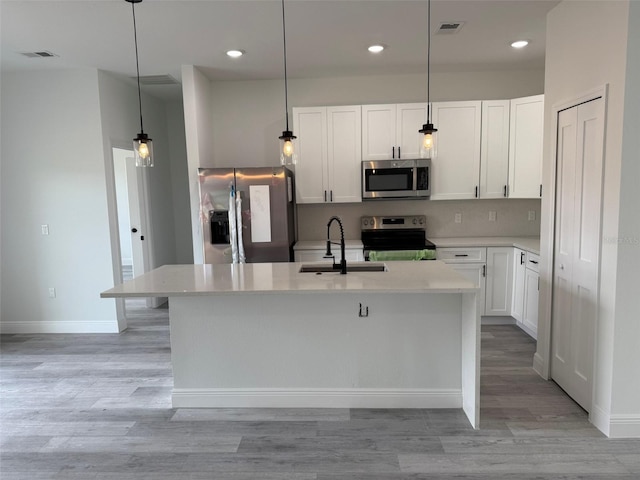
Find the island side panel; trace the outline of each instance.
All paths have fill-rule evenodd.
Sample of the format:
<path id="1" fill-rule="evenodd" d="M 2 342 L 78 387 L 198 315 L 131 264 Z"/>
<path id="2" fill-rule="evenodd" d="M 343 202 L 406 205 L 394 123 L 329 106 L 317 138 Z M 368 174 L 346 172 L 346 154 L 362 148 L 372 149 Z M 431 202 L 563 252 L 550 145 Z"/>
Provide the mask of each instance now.
<path id="1" fill-rule="evenodd" d="M 171 297 L 170 302 L 171 344 L 174 379 L 173 407 L 301 407 L 462 408 L 462 344 L 461 340 L 462 294 L 353 294 L 340 292 L 323 294 L 261 294 L 255 293 L 184 297 Z"/>
<path id="2" fill-rule="evenodd" d="M 462 334 L 461 338 L 462 344 L 462 383 L 463 409 L 471 424 L 475 429 L 479 428 L 480 402 L 480 338 L 481 340 L 480 327 L 481 323 L 480 319 L 478 295 L 475 293 L 463 293 L 462 298 Z"/>

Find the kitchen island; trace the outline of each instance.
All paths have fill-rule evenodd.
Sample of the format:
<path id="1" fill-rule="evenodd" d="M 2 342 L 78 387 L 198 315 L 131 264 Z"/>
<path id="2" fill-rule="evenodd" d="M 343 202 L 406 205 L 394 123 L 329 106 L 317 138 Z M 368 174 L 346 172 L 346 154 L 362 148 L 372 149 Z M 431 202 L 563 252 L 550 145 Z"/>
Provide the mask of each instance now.
<path id="1" fill-rule="evenodd" d="M 168 297 L 174 386 L 172 397 L 173 407 L 463 408 L 473 426 L 478 427 L 479 415 L 480 320 L 477 309 L 476 286 L 441 261 L 389 262 L 384 272 L 300 273 L 301 263 L 266 263 L 235 265 L 166 265 L 102 293 L 103 298 L 128 297 Z"/>

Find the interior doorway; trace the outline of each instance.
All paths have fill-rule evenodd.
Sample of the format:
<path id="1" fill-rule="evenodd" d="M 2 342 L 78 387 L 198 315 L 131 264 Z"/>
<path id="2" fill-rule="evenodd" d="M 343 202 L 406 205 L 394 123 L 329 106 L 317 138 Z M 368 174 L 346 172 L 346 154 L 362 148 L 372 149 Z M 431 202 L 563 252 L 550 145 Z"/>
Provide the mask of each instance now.
<path id="1" fill-rule="evenodd" d="M 147 180 L 148 172 L 144 169 L 135 167 L 134 153 L 132 149 L 113 147 L 112 151 L 116 206 L 118 220 L 117 225 L 117 233 L 120 248 L 119 277 L 123 281 L 139 276 L 151 269 L 153 264 L 153 256 L 152 239 L 149 233 L 151 229 L 151 221 L 149 213 L 149 206 Z M 124 306 L 126 317 L 128 306 L 140 307 L 142 302 L 146 307 L 153 308 L 158 307 L 156 299 L 147 298 L 145 299 L 125 299 Z"/>

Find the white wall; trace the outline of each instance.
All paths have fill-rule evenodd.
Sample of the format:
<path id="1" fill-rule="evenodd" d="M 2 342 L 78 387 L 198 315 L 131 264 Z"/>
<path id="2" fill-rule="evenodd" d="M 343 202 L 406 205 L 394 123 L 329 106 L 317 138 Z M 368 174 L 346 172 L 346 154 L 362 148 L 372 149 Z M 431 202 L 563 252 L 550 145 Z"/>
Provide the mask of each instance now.
<path id="1" fill-rule="evenodd" d="M 183 65 L 182 70 L 183 97 L 187 158 L 187 168 L 189 187 L 191 222 L 193 246 L 193 257 L 195 263 L 204 263 L 203 236 L 200 221 L 200 208 L 199 187 L 197 170 L 201 167 L 211 166 L 213 155 L 213 131 L 211 105 L 211 87 L 209 81 L 200 70 L 191 65 Z"/>
<path id="2" fill-rule="evenodd" d="M 640 436 L 640 384 L 638 369 L 640 365 L 640 322 L 639 318 L 640 306 L 640 218 L 639 210 L 640 196 L 638 185 L 640 178 L 640 163 L 639 159 L 640 145 L 640 44 L 640 3 L 632 0 L 629 7 L 628 41 L 626 63 L 625 100 L 620 183 L 620 208 L 618 234 L 618 247 L 616 289 L 616 310 L 614 338 L 615 349 L 613 361 L 612 436 L 625 436 L 635 433 L 623 425 L 635 422 L 636 426 L 635 436 Z"/>
<path id="3" fill-rule="evenodd" d="M 640 406 L 637 378 L 638 353 L 637 336 L 633 340 L 635 347 L 625 346 L 618 334 L 626 335 L 637 331 L 637 313 L 634 321 L 632 311 L 624 312 L 638 300 L 626 290 L 638 292 L 637 269 L 633 273 L 626 269 L 637 265 L 637 259 L 631 260 L 638 249 L 629 248 L 625 254 L 616 240 L 622 231 L 630 235 L 637 231 L 637 206 L 640 202 L 637 187 L 637 176 L 621 181 L 622 166 L 630 175 L 637 171 L 637 149 L 633 152 L 634 157 L 623 158 L 623 122 L 627 121 L 625 107 L 634 96 L 637 105 L 637 85 L 625 91 L 629 1 L 564 1 L 548 14 L 545 90 L 545 128 L 543 176 L 544 191 L 554 190 L 555 154 L 552 149 L 554 137 L 552 111 L 553 106 L 580 96 L 597 87 L 607 84 L 609 93 L 605 129 L 605 144 L 601 263 L 599 319 L 596 334 L 594 403 L 591 414 L 592 421 L 606 433 L 614 434 L 610 429 L 610 421 L 619 413 L 640 415 Z M 553 212 L 552 195 L 545 195 L 542 201 L 541 252 L 543 259 L 541 275 L 540 326 L 538 340 L 538 355 L 547 361 L 542 370 L 548 370 L 550 335 L 551 285 L 553 246 Z M 625 361 L 637 367 L 632 370 L 622 367 L 619 385 L 613 385 L 614 375 Z M 634 111 L 629 118 L 630 135 L 637 136 L 638 127 Z M 632 37 L 636 43 L 629 46 L 628 56 L 638 55 L 637 37 Z M 629 156 L 637 139 L 627 139 L 625 146 Z M 617 361 L 619 355 L 632 355 L 624 361 Z M 635 220 L 626 219 L 627 213 L 633 211 Z M 637 80 L 637 71 L 630 71 L 630 77 Z M 620 388 L 623 383 L 635 383 L 627 388 Z M 636 420 L 636 431 L 640 426 L 640 416 Z M 631 392 L 628 402 L 623 396 Z M 634 27 L 638 27 L 636 11 Z"/>
<path id="4" fill-rule="evenodd" d="M 176 262 L 182 264 L 193 264 L 192 233 L 188 174 L 184 113 L 182 101 L 173 101 L 166 104 L 171 164 L 171 176 L 174 220 L 175 228 Z"/>
<path id="5" fill-rule="evenodd" d="M 105 178 L 105 158 L 102 141 L 98 91 L 98 75 L 94 69 L 52 72 L 3 73 L 1 81 L 2 111 L 1 153 L 2 211 L 2 279 L 3 297 L 0 324 L 2 332 L 117 331 L 115 303 L 98 298 L 100 292 L 113 286 L 113 276 Z M 41 224 L 49 224 L 50 236 L 41 235 Z M 56 288 L 56 298 L 49 298 L 48 287 Z"/>

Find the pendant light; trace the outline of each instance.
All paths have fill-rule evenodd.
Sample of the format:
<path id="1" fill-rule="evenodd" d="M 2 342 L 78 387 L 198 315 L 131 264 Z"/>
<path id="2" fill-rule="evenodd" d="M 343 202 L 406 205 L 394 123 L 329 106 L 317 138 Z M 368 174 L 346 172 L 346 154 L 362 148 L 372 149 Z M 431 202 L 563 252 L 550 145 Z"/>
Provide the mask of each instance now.
<path id="1" fill-rule="evenodd" d="M 431 150 L 433 146 L 433 138 L 432 134 L 437 131 L 430 119 L 430 111 L 431 107 L 430 100 L 430 60 L 431 38 L 431 0 L 428 0 L 428 26 L 427 30 L 428 34 L 427 51 L 427 121 L 419 131 L 423 136 L 421 144 L 421 157 L 431 157 Z"/>
<path id="2" fill-rule="evenodd" d="M 282 16 L 283 38 L 284 66 L 285 101 L 285 107 L 286 129 L 279 138 L 280 140 L 280 160 L 282 165 L 295 165 L 297 162 L 296 140 L 297 138 L 289 128 L 288 117 L 288 98 L 287 69 L 286 46 L 285 10 L 284 0 L 282 0 Z"/>
<path id="3" fill-rule="evenodd" d="M 133 146 L 134 148 L 136 167 L 151 167 L 154 165 L 153 156 L 153 149 L 152 140 L 143 130 L 142 104 L 141 100 L 140 79 L 138 54 L 137 35 L 135 12 L 135 4 L 143 1 L 141 0 L 124 0 L 127 2 L 132 4 L 132 8 L 134 32 L 135 51 L 136 57 L 137 81 L 140 118 L 140 132 L 133 140 Z"/>

